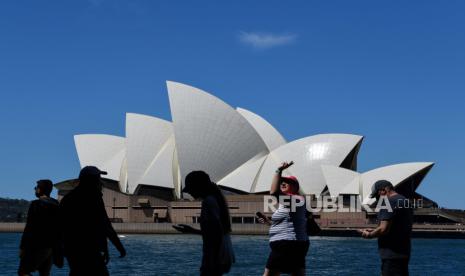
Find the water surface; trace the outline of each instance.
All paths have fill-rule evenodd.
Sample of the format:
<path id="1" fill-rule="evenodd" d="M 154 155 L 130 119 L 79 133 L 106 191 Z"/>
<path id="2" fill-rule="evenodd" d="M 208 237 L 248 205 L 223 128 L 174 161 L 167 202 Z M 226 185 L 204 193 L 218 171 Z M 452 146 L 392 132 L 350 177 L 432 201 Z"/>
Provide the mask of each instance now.
<path id="1" fill-rule="evenodd" d="M 111 258 L 109 269 L 112 275 L 197 275 L 201 256 L 201 240 L 199 236 L 185 235 L 126 235 L 121 239 L 127 250 L 127 258 L 119 259 L 117 252 L 111 245 Z M 379 275 L 380 262 L 377 253 L 376 240 L 365 240 L 357 238 L 316 237 L 311 239 L 311 245 L 307 259 L 308 275 Z M 465 240 L 429 239 L 414 239 L 412 256 L 410 268 L 411 275 L 465 275 Z M 238 275 L 242 276 L 257 275 L 262 275 L 269 251 L 267 236 L 233 236 L 233 245 L 235 250 L 237 262 L 228 275 Z M 16 275 L 18 263 L 18 248 L 21 235 L 16 233 L 0 233 L 0 254 L 0 275 Z M 67 269 L 58 269 L 54 268 L 51 275 L 67 275 Z"/>

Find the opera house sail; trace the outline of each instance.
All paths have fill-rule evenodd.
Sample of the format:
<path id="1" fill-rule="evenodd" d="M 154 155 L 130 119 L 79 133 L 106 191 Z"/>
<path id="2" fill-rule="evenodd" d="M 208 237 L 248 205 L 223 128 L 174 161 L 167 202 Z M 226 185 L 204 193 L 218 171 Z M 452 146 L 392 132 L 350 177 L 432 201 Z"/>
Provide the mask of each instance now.
<path id="1" fill-rule="evenodd" d="M 191 170 L 204 170 L 210 175 L 212 180 L 229 192 L 240 194 L 258 194 L 267 192 L 275 169 L 284 160 L 292 160 L 296 163 L 286 173 L 297 176 L 301 184 L 301 192 L 317 196 L 325 194 L 335 197 L 342 195 L 357 195 L 363 203 L 369 204 L 371 200 L 368 196 L 373 183 L 381 179 L 387 179 L 406 194 L 413 194 L 434 163 L 427 162 L 407 163 L 388 166 L 364 172 L 357 172 L 357 156 L 363 140 L 363 136 L 352 134 L 319 134 L 287 142 L 279 131 L 263 118 L 246 109 L 233 107 L 211 94 L 194 87 L 168 80 L 167 84 L 171 116 L 171 121 L 140 114 L 126 113 L 126 137 L 120 137 L 102 134 L 81 134 L 74 137 L 77 152 L 81 166 L 94 165 L 108 172 L 107 178 L 118 182 L 120 191 L 127 194 L 138 194 L 142 189 L 152 188 L 169 192 L 173 199 L 182 198 L 182 181 Z"/>

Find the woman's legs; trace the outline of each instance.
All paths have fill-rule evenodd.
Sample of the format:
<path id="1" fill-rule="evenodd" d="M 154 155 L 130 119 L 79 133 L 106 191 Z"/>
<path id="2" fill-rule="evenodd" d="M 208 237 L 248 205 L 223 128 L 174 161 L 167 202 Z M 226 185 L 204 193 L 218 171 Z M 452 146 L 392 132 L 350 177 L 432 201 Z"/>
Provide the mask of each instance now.
<path id="1" fill-rule="evenodd" d="M 271 270 L 267 268 L 265 268 L 265 272 L 264 272 L 263 276 L 280 276 L 280 272 L 278 271 Z"/>
<path id="2" fill-rule="evenodd" d="M 263 276 L 280 276 L 280 272 L 278 271 L 269 270 L 268 268 L 265 268 L 265 272 L 264 272 Z M 305 269 L 298 269 L 300 270 L 291 273 L 291 276 L 305 276 Z"/>

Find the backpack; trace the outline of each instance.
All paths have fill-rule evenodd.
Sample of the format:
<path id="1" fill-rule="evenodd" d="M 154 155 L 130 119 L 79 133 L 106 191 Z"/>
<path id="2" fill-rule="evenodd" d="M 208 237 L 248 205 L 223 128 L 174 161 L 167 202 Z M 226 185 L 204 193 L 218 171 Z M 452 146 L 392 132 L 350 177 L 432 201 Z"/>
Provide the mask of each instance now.
<path id="1" fill-rule="evenodd" d="M 312 236 L 318 235 L 321 231 L 321 229 L 315 220 L 312 213 L 307 211 L 307 226 L 306 224 L 307 235 Z"/>

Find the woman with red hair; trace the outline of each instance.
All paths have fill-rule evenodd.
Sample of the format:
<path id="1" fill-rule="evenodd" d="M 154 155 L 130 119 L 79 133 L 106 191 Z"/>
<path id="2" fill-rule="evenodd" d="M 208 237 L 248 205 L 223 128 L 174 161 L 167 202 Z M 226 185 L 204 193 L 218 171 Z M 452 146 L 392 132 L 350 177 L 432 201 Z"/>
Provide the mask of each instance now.
<path id="1" fill-rule="evenodd" d="M 269 234 L 271 251 L 267 261 L 264 276 L 270 276 L 279 275 L 282 273 L 289 273 L 296 276 L 305 275 L 305 259 L 309 246 L 309 242 L 307 232 L 307 216 L 305 202 L 305 198 L 299 194 L 299 182 L 295 176 L 282 177 L 282 172 L 293 164 L 293 162 L 288 163 L 284 162 L 276 171 L 271 184 L 270 194 L 277 197 L 279 204 L 278 208 L 272 215 L 271 220 L 265 217 L 258 220 L 262 223 L 268 223 L 270 226 Z"/>

